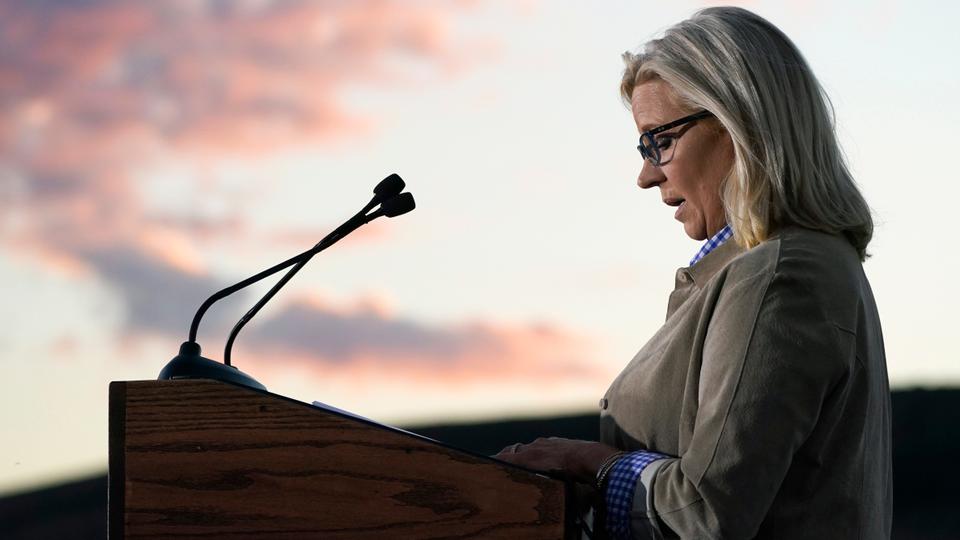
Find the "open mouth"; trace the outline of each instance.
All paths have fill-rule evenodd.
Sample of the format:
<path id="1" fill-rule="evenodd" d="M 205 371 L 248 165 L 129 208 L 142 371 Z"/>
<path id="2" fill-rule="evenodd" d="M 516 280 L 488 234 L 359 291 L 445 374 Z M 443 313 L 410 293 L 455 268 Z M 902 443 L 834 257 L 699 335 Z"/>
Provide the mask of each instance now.
<path id="1" fill-rule="evenodd" d="M 685 199 L 681 198 L 667 198 L 669 199 L 664 199 L 664 203 L 671 207 L 675 207 L 676 211 L 673 217 L 677 220 L 682 220 L 682 216 L 685 205 Z"/>

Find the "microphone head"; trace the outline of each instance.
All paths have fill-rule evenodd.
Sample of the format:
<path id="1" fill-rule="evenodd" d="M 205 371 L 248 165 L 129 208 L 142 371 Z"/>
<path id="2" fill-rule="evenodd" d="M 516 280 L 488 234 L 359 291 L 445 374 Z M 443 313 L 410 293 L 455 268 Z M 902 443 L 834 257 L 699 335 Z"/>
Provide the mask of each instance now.
<path id="1" fill-rule="evenodd" d="M 407 192 L 398 195 L 386 200 L 381 204 L 380 211 L 387 217 L 392 218 L 404 214 L 413 210 L 416 206 L 414 199 L 411 193 Z"/>
<path id="2" fill-rule="evenodd" d="M 405 183 L 398 174 L 393 173 L 380 182 L 374 189 L 374 193 L 377 199 L 382 200 L 393 198 L 401 193 L 405 187 Z"/>

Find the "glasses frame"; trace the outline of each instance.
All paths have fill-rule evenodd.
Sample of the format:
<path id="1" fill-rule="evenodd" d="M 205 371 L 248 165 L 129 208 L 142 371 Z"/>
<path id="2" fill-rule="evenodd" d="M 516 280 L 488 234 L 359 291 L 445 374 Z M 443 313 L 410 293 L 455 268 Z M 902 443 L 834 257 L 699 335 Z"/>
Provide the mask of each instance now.
<path id="1" fill-rule="evenodd" d="M 667 130 L 687 124 L 695 122 L 701 119 L 713 116 L 710 111 L 703 110 L 649 130 L 641 134 L 637 148 L 641 155 L 655 167 L 660 167 L 672 161 L 672 156 L 666 161 L 661 161 L 661 153 L 660 148 L 654 136 Z M 683 130 L 676 138 L 677 139 L 687 130 Z M 645 139 L 650 142 L 645 144 Z"/>

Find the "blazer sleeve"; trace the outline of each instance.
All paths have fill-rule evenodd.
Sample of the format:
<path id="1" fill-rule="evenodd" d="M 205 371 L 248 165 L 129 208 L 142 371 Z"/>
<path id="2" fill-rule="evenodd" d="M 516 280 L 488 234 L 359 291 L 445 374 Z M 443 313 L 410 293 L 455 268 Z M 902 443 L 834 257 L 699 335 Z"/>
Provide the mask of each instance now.
<path id="1" fill-rule="evenodd" d="M 811 290 L 810 277 L 777 269 L 723 286 L 704 335 L 698 393 L 699 401 L 692 434 L 686 444 L 681 440 L 681 456 L 660 461 L 654 472 L 641 478 L 638 492 L 646 495 L 634 499 L 634 537 L 731 538 L 754 538 L 776 495 L 797 452 L 817 424 L 823 402 L 842 378 L 849 355 L 848 337 L 827 321 L 822 304 Z"/>

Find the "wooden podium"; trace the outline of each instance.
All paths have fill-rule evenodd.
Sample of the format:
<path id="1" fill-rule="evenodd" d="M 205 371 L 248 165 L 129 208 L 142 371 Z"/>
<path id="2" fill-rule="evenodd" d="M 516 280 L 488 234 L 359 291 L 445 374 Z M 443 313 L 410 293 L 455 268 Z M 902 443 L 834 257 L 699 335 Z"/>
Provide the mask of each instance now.
<path id="1" fill-rule="evenodd" d="M 572 486 L 484 456 L 462 451 L 423 437 L 259 390 L 210 380 L 112 382 L 110 386 L 109 457 L 109 538 L 393 538 L 576 538 L 580 531 L 574 524 Z"/>

